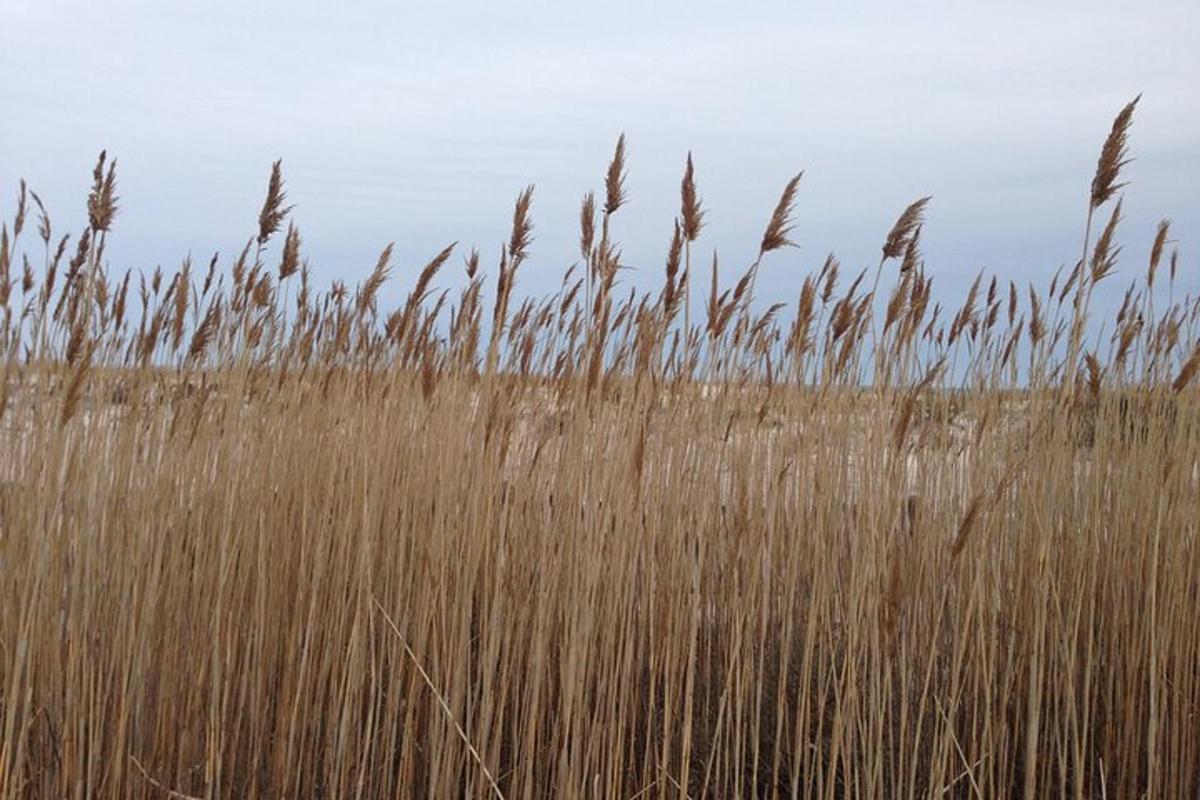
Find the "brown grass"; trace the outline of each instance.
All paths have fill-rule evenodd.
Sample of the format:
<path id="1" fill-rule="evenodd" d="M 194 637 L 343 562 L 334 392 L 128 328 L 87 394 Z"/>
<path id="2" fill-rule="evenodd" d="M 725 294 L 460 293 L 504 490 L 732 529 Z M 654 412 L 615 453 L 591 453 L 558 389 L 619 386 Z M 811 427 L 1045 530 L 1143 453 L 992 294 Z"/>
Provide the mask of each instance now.
<path id="1" fill-rule="evenodd" d="M 796 274 L 797 308 L 754 311 L 755 264 L 724 290 L 714 264 L 707 319 L 693 328 L 689 317 L 690 248 L 704 226 L 690 156 L 661 292 L 623 291 L 614 213 L 626 203 L 624 137 L 606 173 L 600 231 L 592 193 L 581 208 L 581 265 L 550 298 L 522 297 L 516 279 L 533 246 L 533 188 L 520 193 L 494 285 L 472 249 L 461 289 L 442 292 L 453 244 L 419 269 L 394 268 L 409 290 L 398 309 L 380 309 L 394 266 L 390 245 L 363 283 L 313 287 L 276 163 L 254 235 L 231 266 L 133 276 L 112 274 L 102 252 L 116 212 L 115 171 L 100 158 L 85 230 L 67 267 L 40 198 L 33 253 L 24 251 L 25 189 L 3 238 L 4 362 L 0 395 L 0 797 L 176 797 L 1193 797 L 1200 789 L 1200 372 L 1199 302 L 1175 289 L 1177 259 L 1154 286 L 1167 235 L 1161 227 L 1146 272 L 1111 325 L 1088 319 L 1091 288 L 1117 268 L 1119 213 L 1065 285 L 1056 276 L 1025 291 L 980 274 L 963 302 L 943 305 L 916 247 L 926 201 L 912 204 L 888 236 L 883 258 L 905 261 L 878 304 L 864 270 L 843 286 L 832 254 L 814 274 Z M 1114 126 L 1088 203 L 1096 209 L 1116 191 L 1132 103 Z M 761 243 L 762 255 L 789 243 L 799 176 L 787 185 Z M 1083 330 L 1112 336 L 1079 358 Z"/>

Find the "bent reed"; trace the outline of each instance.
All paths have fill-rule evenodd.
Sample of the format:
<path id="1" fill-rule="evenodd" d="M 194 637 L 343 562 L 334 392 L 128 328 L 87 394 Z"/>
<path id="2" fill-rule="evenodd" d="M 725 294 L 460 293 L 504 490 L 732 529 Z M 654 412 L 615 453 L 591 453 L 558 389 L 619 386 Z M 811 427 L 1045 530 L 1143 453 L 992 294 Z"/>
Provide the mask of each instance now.
<path id="1" fill-rule="evenodd" d="M 21 184 L 16 212 L 0 243 L 4 362 L 0 396 L 0 795 L 7 798 L 478 797 L 734 798 L 1195 797 L 1200 788 L 1200 300 L 1177 291 L 1178 259 L 1165 220 L 1115 319 L 1100 326 L 1091 309 L 1095 287 L 1117 273 L 1123 168 L 1136 99 L 1118 115 L 1090 186 L 1082 257 L 1070 268 L 1027 287 L 980 273 L 957 308 L 939 305 L 920 250 L 929 197 L 913 202 L 884 236 L 877 268 L 846 272 L 833 255 L 798 281 L 795 306 L 754 304 L 756 278 L 791 242 L 800 174 L 786 184 L 753 261 L 732 284 L 695 252 L 707 218 L 690 153 L 661 290 L 644 296 L 623 289 L 618 224 L 627 199 L 624 136 L 597 193 L 581 206 L 580 259 L 549 298 L 523 298 L 516 289 L 533 241 L 533 187 L 520 193 L 494 278 L 477 253 L 449 245 L 412 276 L 406 301 L 390 312 L 378 300 L 394 269 L 390 245 L 361 284 L 315 288 L 276 162 L 255 232 L 233 263 L 184 261 L 175 273 L 115 274 L 104 256 L 119 204 L 115 163 L 100 155 L 81 236 L 60 235 L 38 196 Z M 462 258 L 467 280 L 453 293 L 436 285 Z"/>

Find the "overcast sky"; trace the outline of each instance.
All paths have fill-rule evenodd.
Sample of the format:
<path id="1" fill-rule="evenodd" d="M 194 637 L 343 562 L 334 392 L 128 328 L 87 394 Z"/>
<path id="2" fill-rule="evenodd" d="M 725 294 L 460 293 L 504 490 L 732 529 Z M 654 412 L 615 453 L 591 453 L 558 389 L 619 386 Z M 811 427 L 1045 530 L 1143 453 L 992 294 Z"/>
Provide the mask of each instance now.
<path id="1" fill-rule="evenodd" d="M 748 262 L 785 181 L 803 168 L 794 250 L 771 256 L 758 283 L 764 298 L 793 300 L 803 273 L 835 250 L 848 268 L 875 264 L 883 236 L 900 210 L 919 195 L 933 194 L 925 235 L 927 263 L 943 293 L 956 296 L 981 266 L 1043 285 L 1057 265 L 1077 259 L 1089 182 L 1112 117 L 1133 95 L 1145 93 L 1133 125 L 1122 269 L 1109 294 L 1142 269 L 1156 220 L 1172 216 L 1187 288 L 1200 290 L 1200 8 L 1194 0 L 1147 2 L 844 3 L 679 3 L 439 3 L 153 2 L 4 2 L 0 11 L 0 212 L 11 217 L 17 179 L 24 176 L 48 204 L 59 230 L 80 228 L 91 165 L 102 147 L 119 158 L 121 210 L 108 252 L 114 269 L 175 265 L 186 254 L 235 253 L 253 230 L 271 160 L 281 157 L 307 254 L 321 279 L 361 280 L 383 245 L 395 239 L 399 260 L 390 298 L 398 298 L 421 264 L 451 240 L 481 247 L 491 274 L 518 190 L 536 183 L 534 255 L 518 280 L 525 292 L 550 291 L 576 255 L 578 199 L 600 181 L 618 133 L 629 136 L 629 203 L 613 221 L 635 284 L 658 285 L 686 153 L 692 149 L 710 223 L 700 247 L 719 250 L 729 280 Z"/>

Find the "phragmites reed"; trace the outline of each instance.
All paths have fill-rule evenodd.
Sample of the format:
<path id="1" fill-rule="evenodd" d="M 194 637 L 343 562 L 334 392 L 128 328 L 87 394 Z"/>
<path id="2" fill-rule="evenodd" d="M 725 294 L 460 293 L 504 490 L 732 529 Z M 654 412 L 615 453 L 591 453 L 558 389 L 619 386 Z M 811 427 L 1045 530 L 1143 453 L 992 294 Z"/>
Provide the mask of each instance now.
<path id="1" fill-rule="evenodd" d="M 919 265 L 921 257 L 919 247 L 921 228 L 919 224 L 913 231 L 906 244 L 900 270 L 901 274 L 907 274 Z"/>
<path id="2" fill-rule="evenodd" d="M 681 263 L 683 247 L 683 238 L 682 227 L 677 219 L 674 223 L 672 239 L 669 246 L 665 269 L 665 281 L 663 293 L 664 317 L 669 321 L 673 316 L 679 297 L 679 272 Z"/>
<path id="3" fill-rule="evenodd" d="M 509 303 L 517 270 L 527 256 L 533 227 L 530 211 L 534 186 L 530 185 L 519 194 L 514 206 L 511 231 L 507 247 L 502 249 L 493 310 L 493 328 L 487 353 L 486 370 L 488 374 L 494 373 L 498 366 L 500 341 L 508 316 Z"/>
<path id="4" fill-rule="evenodd" d="M 627 174 L 625 163 L 626 154 L 625 133 L 620 133 L 614 154 L 606 172 L 605 187 L 606 196 L 604 208 L 605 215 L 613 215 L 627 200 L 625 185 Z"/>
<path id="5" fill-rule="evenodd" d="M 176 278 L 176 287 L 174 293 L 174 310 L 172 314 L 172 323 L 171 330 L 172 346 L 176 351 L 181 345 L 187 320 L 186 320 L 189 304 L 191 283 L 190 279 L 191 263 L 191 258 L 187 257 L 184 261 L 180 271 Z"/>
<path id="6" fill-rule="evenodd" d="M 201 295 L 206 297 L 213 285 L 213 282 L 216 275 L 216 267 L 219 260 L 219 253 L 214 253 L 210 260 L 202 286 Z"/>
<path id="7" fill-rule="evenodd" d="M 1190 383 L 1200 370 L 1200 342 L 1198 342 L 1193 349 L 1191 354 L 1181 367 L 1178 374 L 1172 383 L 1172 390 L 1176 393 L 1182 392 Z"/>
<path id="8" fill-rule="evenodd" d="M 279 229 L 292 207 L 285 206 L 286 196 L 282 174 L 282 159 L 273 162 L 269 178 L 267 194 L 259 214 L 257 242 L 260 247 L 264 246 Z"/>
<path id="9" fill-rule="evenodd" d="M 531 184 L 519 194 L 514 207 L 511 233 L 508 248 L 509 256 L 514 267 L 526 258 L 528 253 L 528 248 L 532 241 L 533 223 L 529 213 L 535 186 Z"/>
<path id="10" fill-rule="evenodd" d="M 777 204 L 761 240 L 759 251 L 759 256 L 787 246 L 795 246 L 794 242 L 789 238 L 795 224 L 793 215 L 799 184 L 803 174 L 802 170 L 791 178 L 786 185 Z"/>
<path id="11" fill-rule="evenodd" d="M 971 499 L 964 514 L 961 519 L 957 528 L 955 537 L 951 545 L 950 551 L 952 558 L 957 558 L 964 549 L 972 530 L 976 527 L 982 508 L 984 496 L 981 492 L 975 494 Z"/>
<path id="12" fill-rule="evenodd" d="M 1097 241 L 1091 260 L 1091 279 L 1093 283 L 1098 282 L 1113 273 L 1121 247 L 1114 244 L 1114 234 L 1121 219 L 1122 201 L 1118 201 L 1114 207 L 1109 220 Z"/>
<path id="13" fill-rule="evenodd" d="M 29 193 L 24 179 L 19 180 L 17 208 L 14 218 L 13 229 L 13 236 L 14 240 L 19 237 L 23 229 L 27 211 L 27 200 Z"/>
<path id="14" fill-rule="evenodd" d="M 595 236 L 595 198 L 594 193 L 589 191 L 585 196 L 581 204 L 580 215 L 580 253 L 585 262 L 590 258 Z"/>
<path id="15" fill-rule="evenodd" d="M 899 318 L 910 295 L 913 281 L 911 273 L 906 273 L 894 288 L 885 308 L 885 319 L 883 327 L 885 334 Z"/>
<path id="16" fill-rule="evenodd" d="M 877 294 L 884 264 L 887 260 L 905 256 L 901 266 L 901 273 L 907 273 L 916 265 L 920 258 L 917 246 L 917 238 L 924 219 L 924 211 L 931 197 L 925 196 L 911 203 L 902 213 L 888 234 L 882 248 L 882 254 L 875 275 L 871 290 L 868 296 L 872 302 Z M 876 337 L 874 317 L 870 321 L 872 339 Z M 877 363 L 877 372 L 883 365 Z"/>
<path id="17" fill-rule="evenodd" d="M 1068 275 L 1068 279 L 1064 282 L 1058 293 L 1057 302 L 1061 305 L 1069 294 L 1077 282 L 1081 280 L 1083 275 L 1084 261 L 1080 260 L 1075 263 L 1071 271 Z M 1054 296 L 1054 284 L 1052 281 L 1050 295 Z"/>
<path id="18" fill-rule="evenodd" d="M 94 350 L 94 343 L 89 340 L 81 346 L 81 352 L 80 356 L 73 365 L 60 408 L 59 421 L 60 427 L 67 425 L 79 408 L 85 382 L 92 365 L 92 361 Z"/>
<path id="19" fill-rule="evenodd" d="M 920 397 L 940 376 L 945 365 L 944 357 L 929 368 L 921 379 L 905 397 L 899 408 L 893 428 L 893 454 L 897 456 L 901 453 L 909 431 L 913 415 Z"/>
<path id="20" fill-rule="evenodd" d="M 49 248 L 50 243 L 52 236 L 52 226 L 50 218 L 45 206 L 37 193 L 31 190 L 29 193 L 38 209 L 38 235 L 42 240 L 45 247 Z"/>
<path id="21" fill-rule="evenodd" d="M 6 305 L 10 283 L 11 253 L 7 224 L 0 225 L 0 305 Z"/>
<path id="22" fill-rule="evenodd" d="M 413 289 L 410 293 L 400 317 L 394 328 L 393 336 L 402 337 L 408 333 L 422 304 L 429 295 L 429 287 L 434 277 L 452 254 L 457 243 L 451 243 L 442 250 L 421 269 Z M 477 254 L 473 254 L 476 265 L 478 258 Z"/>
<path id="23" fill-rule="evenodd" d="M 924 263 L 923 198 L 889 232 L 876 277 L 890 257 L 899 268 L 875 295 L 865 267 L 844 277 L 833 254 L 786 276 L 798 302 L 749 308 L 757 266 L 721 275 L 714 249 L 707 327 L 684 316 L 689 248 L 705 223 L 689 156 L 663 272 L 627 283 L 609 217 L 623 202 L 623 140 L 610 181 L 580 207 L 580 262 L 520 293 L 516 278 L 533 254 L 532 189 L 521 191 L 500 242 L 494 298 L 474 248 L 450 278 L 451 244 L 416 271 L 394 271 L 390 244 L 369 274 L 316 286 L 275 167 L 267 205 L 227 264 L 108 273 L 101 213 L 69 241 L 53 231 L 39 197 L 24 186 L 0 233 L 0 757 L 0 796 L 149 800 L 161 797 L 798 797 L 1200 797 L 1200 706 L 1197 494 L 1200 300 L 1173 281 L 1181 260 L 1165 222 L 1116 311 L 1099 319 L 1086 305 L 1095 282 L 1117 269 L 1119 203 L 1098 243 L 1028 287 L 985 272 L 951 298 Z M 757 255 L 788 245 L 798 177 L 785 192 Z M 98 211 L 112 194 L 107 158 L 93 188 Z M 277 261 L 261 255 L 286 229 Z M 1071 355 L 1066 335 L 1090 344 Z"/>
<path id="24" fill-rule="evenodd" d="M 1170 220 L 1164 219 L 1159 222 L 1150 253 L 1146 282 L 1148 288 L 1153 289 L 1156 275 L 1165 246 L 1168 240 L 1170 225 Z"/>
<path id="25" fill-rule="evenodd" d="M 683 237 L 689 242 L 695 242 L 704 226 L 706 211 L 702 208 L 701 201 L 697 194 L 692 155 L 689 151 L 687 158 L 685 171 L 681 184 L 681 216 Z"/>
<path id="26" fill-rule="evenodd" d="M 1109 134 L 1104 143 L 1098 161 L 1096 172 L 1091 185 L 1090 208 L 1094 210 L 1102 205 L 1126 184 L 1118 182 L 1122 168 L 1129 163 L 1127 144 L 1133 113 L 1141 97 L 1140 93 L 1120 111 L 1114 120 Z"/>
<path id="27" fill-rule="evenodd" d="M 468 279 L 474 280 L 478 272 L 480 261 L 480 254 L 477 248 L 472 248 L 470 252 L 464 257 L 464 269 Z"/>
<path id="28" fill-rule="evenodd" d="M 1099 398 L 1103 373 L 1103 370 L 1097 357 L 1092 353 L 1087 353 L 1084 357 L 1087 373 L 1087 383 L 1090 395 L 1095 399 Z"/>
<path id="29" fill-rule="evenodd" d="M 719 286 L 718 273 L 718 255 L 714 249 L 711 267 L 710 292 L 707 302 L 707 331 L 715 338 L 716 330 L 716 321 L 719 315 L 725 298 L 728 294 L 728 290 L 723 295 L 718 295 Z"/>
<path id="30" fill-rule="evenodd" d="M 301 239 L 299 231 L 293 223 L 289 222 L 280 263 L 278 269 L 278 277 L 281 283 L 300 269 L 300 253 Z"/>
<path id="31" fill-rule="evenodd" d="M 374 268 L 360 289 L 358 296 L 358 308 L 362 311 L 374 308 L 378 292 L 391 275 L 391 260 L 394 247 L 394 241 L 385 246 L 378 257 Z"/>
<path id="32" fill-rule="evenodd" d="M 798 360 L 804 356 L 812 345 L 812 340 L 810 329 L 814 315 L 816 295 L 816 284 L 812 276 L 807 276 L 803 282 L 797 305 L 797 310 L 787 344 L 788 352 Z"/>
<path id="33" fill-rule="evenodd" d="M 200 361 L 215 338 L 220 325 L 222 311 L 220 298 L 216 298 L 211 302 L 207 312 L 193 333 L 189 346 L 187 356 L 188 361 L 194 363 Z"/>
<path id="34" fill-rule="evenodd" d="M 76 318 L 70 330 L 63 356 L 68 365 L 75 365 L 84 351 L 87 340 L 87 331 L 82 316 Z"/>
<path id="35" fill-rule="evenodd" d="M 819 280 L 823 277 L 823 281 L 820 300 L 823 305 L 827 304 L 831 301 L 837 284 L 837 280 L 840 269 L 840 263 L 833 253 L 829 253 L 826 258 L 823 266 L 821 270 Z"/>
<path id="36" fill-rule="evenodd" d="M 681 212 L 684 259 L 684 270 L 679 282 L 682 286 L 684 310 L 684 334 L 689 336 L 691 329 L 691 320 L 690 313 L 691 305 L 690 296 L 691 276 L 690 255 L 691 245 L 698 237 L 705 224 L 706 212 L 703 208 L 696 187 L 692 155 L 689 150 L 686 162 L 685 171 L 681 184 Z"/>
<path id="37" fill-rule="evenodd" d="M 1082 271 L 1087 261 L 1094 212 L 1127 184 L 1118 182 L 1122 168 L 1128 163 L 1127 146 L 1133 112 L 1140 99 L 1140 94 L 1119 112 L 1103 145 L 1091 187 L 1081 254 L 1078 266 L 1081 272 L 1074 309 L 1066 361 L 1067 372 L 1062 383 L 1063 398 L 1073 384 L 1078 364 L 1078 357 L 1093 288 L 1096 282 L 1111 272 L 1114 262 L 1106 257 L 1111 247 L 1111 237 L 1119 218 L 1120 204 L 1110 219 L 1102 238 L 1105 250 L 1101 255 L 1098 242 L 1097 253 L 1093 255 L 1091 268 L 1092 278 L 1090 282 L 1083 280 Z"/>
<path id="38" fill-rule="evenodd" d="M 595 226 L 596 204 L 594 192 L 590 191 L 584 196 L 580 210 L 580 254 L 583 262 L 585 289 L 585 308 L 591 308 L 592 302 L 592 286 L 595 275 L 596 265 L 593 256 L 593 247 L 595 243 Z"/>
<path id="39" fill-rule="evenodd" d="M 109 163 L 106 172 L 105 167 L 107 152 L 102 150 L 93 171 L 93 185 L 88 198 L 88 212 L 90 228 L 95 232 L 108 232 L 117 211 L 116 182 L 115 175 L 116 159 Z"/>
<path id="40" fill-rule="evenodd" d="M 799 184 L 804 172 L 799 172 L 786 185 L 764 232 L 757 256 L 744 277 L 734 306 L 730 306 L 730 312 L 743 301 L 748 306 L 754 296 L 758 270 L 764 255 L 787 246 L 796 246 L 789 236 L 795 225 L 793 215 Z"/>
<path id="41" fill-rule="evenodd" d="M 911 203 L 901 214 L 889 232 L 882 247 L 882 260 L 888 260 L 900 257 L 905 253 L 910 241 L 916 234 L 923 223 L 924 213 L 931 197 L 925 196 Z"/>

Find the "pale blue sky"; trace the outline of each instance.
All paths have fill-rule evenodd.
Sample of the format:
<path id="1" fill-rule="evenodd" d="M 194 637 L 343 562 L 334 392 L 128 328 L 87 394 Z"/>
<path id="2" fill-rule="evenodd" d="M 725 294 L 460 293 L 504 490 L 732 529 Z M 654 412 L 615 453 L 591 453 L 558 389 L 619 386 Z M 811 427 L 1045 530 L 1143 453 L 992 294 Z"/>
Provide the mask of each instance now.
<path id="1" fill-rule="evenodd" d="M 883 236 L 898 212 L 918 195 L 933 194 L 925 235 L 927 261 L 942 291 L 954 296 L 981 266 L 1043 285 L 1054 268 L 1077 257 L 1087 190 L 1100 146 L 1115 112 L 1139 91 L 1145 95 L 1134 122 L 1122 268 L 1110 295 L 1142 267 L 1156 220 L 1172 216 L 1189 289 L 1200 288 L 1200 11 L 1194 0 L 1135 4 L 1127 2 L 865 3 L 835 6 L 804 3 L 611 3 L 586 8 L 566 3 L 388 3 L 168 2 L 12 2 L 0 7 L 0 211 L 9 217 L 19 176 L 46 199 L 59 230 L 80 227 L 91 164 L 102 147 L 119 158 L 121 213 L 108 251 L 114 268 L 172 266 L 185 254 L 235 253 L 253 230 L 271 160 L 281 156 L 307 253 L 320 277 L 359 281 L 387 241 L 397 241 L 398 268 L 388 296 L 397 298 L 422 263 L 451 240 L 480 246 L 491 274 L 517 191 L 535 182 L 535 244 L 519 285 L 526 292 L 550 291 L 576 256 L 578 201 L 599 183 L 619 131 L 629 136 L 629 204 L 613 222 L 638 286 L 658 285 L 685 155 L 691 148 L 710 221 L 700 246 L 719 249 L 730 278 L 748 261 L 786 178 L 804 168 L 795 236 L 801 248 L 771 257 L 758 284 L 764 299 L 793 300 L 801 275 L 834 249 L 848 268 L 874 265 Z"/>

